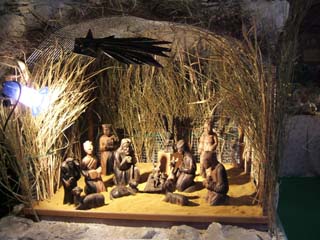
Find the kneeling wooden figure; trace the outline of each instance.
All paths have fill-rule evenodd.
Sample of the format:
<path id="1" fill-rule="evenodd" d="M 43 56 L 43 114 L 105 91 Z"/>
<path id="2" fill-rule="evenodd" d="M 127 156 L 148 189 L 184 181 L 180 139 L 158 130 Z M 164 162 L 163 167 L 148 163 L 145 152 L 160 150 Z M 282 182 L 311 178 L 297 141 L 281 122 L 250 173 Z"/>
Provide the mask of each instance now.
<path id="1" fill-rule="evenodd" d="M 83 189 L 79 187 L 75 187 L 72 191 L 72 192 L 74 196 L 74 203 L 76 207 L 77 210 L 85 210 L 93 208 L 101 207 L 101 206 L 105 205 L 105 200 L 104 196 L 100 193 L 93 193 L 85 196 L 81 196 Z"/>

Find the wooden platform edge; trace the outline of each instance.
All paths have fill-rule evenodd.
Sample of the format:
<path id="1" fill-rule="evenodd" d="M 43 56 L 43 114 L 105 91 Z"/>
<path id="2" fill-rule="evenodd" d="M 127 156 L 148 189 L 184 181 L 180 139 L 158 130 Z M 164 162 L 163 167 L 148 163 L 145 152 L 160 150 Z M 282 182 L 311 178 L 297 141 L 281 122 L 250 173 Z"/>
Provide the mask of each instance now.
<path id="1" fill-rule="evenodd" d="M 40 217 L 44 216 L 45 217 L 51 216 L 54 217 L 60 217 L 83 218 L 99 219 L 118 220 L 125 220 L 144 221 L 167 222 L 182 222 L 205 223 L 218 222 L 222 223 L 237 224 L 267 224 L 268 220 L 267 216 L 221 216 L 223 215 L 215 216 L 200 215 L 194 216 L 187 215 L 155 214 L 145 214 L 123 213 L 94 212 L 86 210 L 56 210 L 40 209 L 24 208 L 24 214 L 29 216 L 33 216 L 36 214 Z"/>

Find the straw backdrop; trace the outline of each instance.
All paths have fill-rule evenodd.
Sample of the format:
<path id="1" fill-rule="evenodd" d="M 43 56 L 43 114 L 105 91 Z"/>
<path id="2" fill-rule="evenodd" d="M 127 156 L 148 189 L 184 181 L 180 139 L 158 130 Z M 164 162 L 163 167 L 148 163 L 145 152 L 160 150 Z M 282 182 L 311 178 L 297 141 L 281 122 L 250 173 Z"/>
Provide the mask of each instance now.
<path id="1" fill-rule="evenodd" d="M 1 138 L 1 155 L 0 179 L 1 189 L 9 196 L 29 205 L 33 199 L 42 200 L 51 197 L 59 186 L 60 178 L 60 166 L 62 158 L 61 150 L 70 147 L 74 144 L 67 139 L 64 133 L 78 118 L 90 102 L 90 93 L 92 89 L 89 82 L 89 77 L 84 73 L 92 61 L 76 55 L 61 56 L 55 63 L 49 60 L 40 61 L 29 77 L 26 71 L 22 71 L 17 67 L 17 77 L 21 83 L 34 88 L 38 90 L 45 86 L 49 88 L 49 93 L 48 97 L 52 100 L 50 106 L 37 116 L 31 115 L 31 110 L 18 103 L 18 105 L 8 123 L 6 129 L 3 128 L 4 124 L 8 117 L 11 108 L 0 108 Z M 32 82 L 25 82 L 28 78 Z"/>
<path id="2" fill-rule="evenodd" d="M 158 133 L 163 137 L 165 132 L 161 116 L 167 116 L 170 126 L 175 124 L 176 118 L 183 124 L 182 129 L 195 128 L 207 118 L 211 118 L 214 112 L 219 108 L 219 115 L 228 117 L 239 127 L 246 137 L 245 151 L 250 151 L 252 160 L 255 167 L 256 180 L 259 188 L 257 200 L 262 203 L 264 185 L 265 167 L 268 162 L 267 150 L 269 142 L 270 130 L 268 126 L 272 126 L 272 106 L 274 87 L 271 76 L 271 66 L 263 62 L 257 42 L 250 40 L 245 30 L 244 35 L 245 40 L 241 42 L 235 39 L 221 36 L 194 28 L 187 29 L 189 36 L 197 36 L 196 38 L 184 39 L 178 37 L 164 40 L 171 40 L 173 50 L 169 59 L 159 59 L 165 67 L 159 68 L 144 66 L 125 66 L 110 62 L 114 67 L 98 77 L 99 86 L 97 98 L 103 121 L 113 124 L 115 128 L 123 128 L 128 136 L 132 138 L 138 158 L 140 161 L 144 150 L 148 161 L 151 161 L 152 154 L 156 139 L 152 136 Z M 176 139 L 183 137 L 190 142 L 190 134 L 179 135 L 178 129 L 182 126 L 175 126 L 174 131 Z"/>

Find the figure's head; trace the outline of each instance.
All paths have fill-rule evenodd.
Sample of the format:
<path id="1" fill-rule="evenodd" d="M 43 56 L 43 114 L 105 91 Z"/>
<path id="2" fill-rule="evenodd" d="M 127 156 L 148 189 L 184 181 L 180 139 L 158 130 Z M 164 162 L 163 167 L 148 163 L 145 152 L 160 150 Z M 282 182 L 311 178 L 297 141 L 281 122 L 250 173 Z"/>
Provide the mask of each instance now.
<path id="1" fill-rule="evenodd" d="M 172 140 L 174 139 L 174 137 L 173 133 L 172 133 L 168 131 L 168 132 L 165 133 L 165 136 L 166 140 L 169 140 L 167 141 Z"/>
<path id="2" fill-rule="evenodd" d="M 102 130 L 104 135 L 111 136 L 112 130 L 112 125 L 110 124 L 102 124 L 101 127 L 102 125 Z"/>
<path id="3" fill-rule="evenodd" d="M 120 144 L 121 152 L 128 156 L 133 154 L 133 148 L 131 140 L 129 138 L 125 138 L 121 140 L 121 146 Z"/>
<path id="4" fill-rule="evenodd" d="M 61 166 L 66 169 L 71 170 L 73 169 L 75 164 L 75 160 L 73 158 L 69 157 L 64 161 L 63 161 Z"/>
<path id="5" fill-rule="evenodd" d="M 176 145 L 177 149 L 178 152 L 182 154 L 188 150 L 188 146 L 186 142 L 183 140 L 179 140 Z"/>
<path id="6" fill-rule="evenodd" d="M 210 120 L 206 120 L 204 123 L 204 131 L 209 134 L 210 133 L 212 133 L 212 124 Z"/>
<path id="7" fill-rule="evenodd" d="M 174 141 L 174 138 L 172 133 L 170 132 L 166 132 L 165 137 L 164 144 L 165 146 L 172 145 Z"/>
<path id="8" fill-rule="evenodd" d="M 72 189 L 72 194 L 75 196 L 80 196 L 83 191 L 84 190 L 80 187 L 78 186 Z"/>
<path id="9" fill-rule="evenodd" d="M 93 152 L 93 145 L 91 141 L 88 140 L 84 142 L 83 145 L 84 150 L 87 154 L 91 155 Z"/>

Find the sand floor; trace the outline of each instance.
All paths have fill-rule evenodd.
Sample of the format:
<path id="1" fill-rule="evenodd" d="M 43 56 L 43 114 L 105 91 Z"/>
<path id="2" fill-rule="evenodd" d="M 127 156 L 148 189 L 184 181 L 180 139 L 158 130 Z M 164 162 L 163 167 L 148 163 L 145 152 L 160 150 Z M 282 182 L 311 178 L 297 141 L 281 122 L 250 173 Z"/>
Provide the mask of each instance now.
<path id="1" fill-rule="evenodd" d="M 249 176 L 245 174 L 238 168 L 233 168 L 230 164 L 225 164 L 228 174 L 230 189 L 228 193 L 230 198 L 226 204 L 222 206 L 210 206 L 205 202 L 205 198 L 207 190 L 203 189 L 190 193 L 181 193 L 187 196 L 192 203 L 191 206 L 180 206 L 162 201 L 164 194 L 137 193 L 136 195 L 110 200 L 109 195 L 112 188 L 111 182 L 112 176 L 104 176 L 104 180 L 108 192 L 104 192 L 106 206 L 88 210 L 85 211 L 92 212 L 121 213 L 136 214 L 160 214 L 177 215 L 200 216 L 219 216 L 242 217 L 258 217 L 262 216 L 262 208 L 258 205 L 252 204 L 256 189 Z M 61 187 L 51 199 L 40 202 L 34 206 L 35 210 L 39 209 L 46 210 L 74 210 L 74 205 L 62 205 L 64 189 Z M 140 170 L 143 182 L 139 185 L 139 190 L 143 190 L 148 176 L 152 169 L 152 164 L 140 163 L 138 165 Z M 202 177 L 196 176 L 196 184 L 201 185 Z M 82 177 L 77 184 L 81 187 L 84 187 L 84 181 Z"/>

